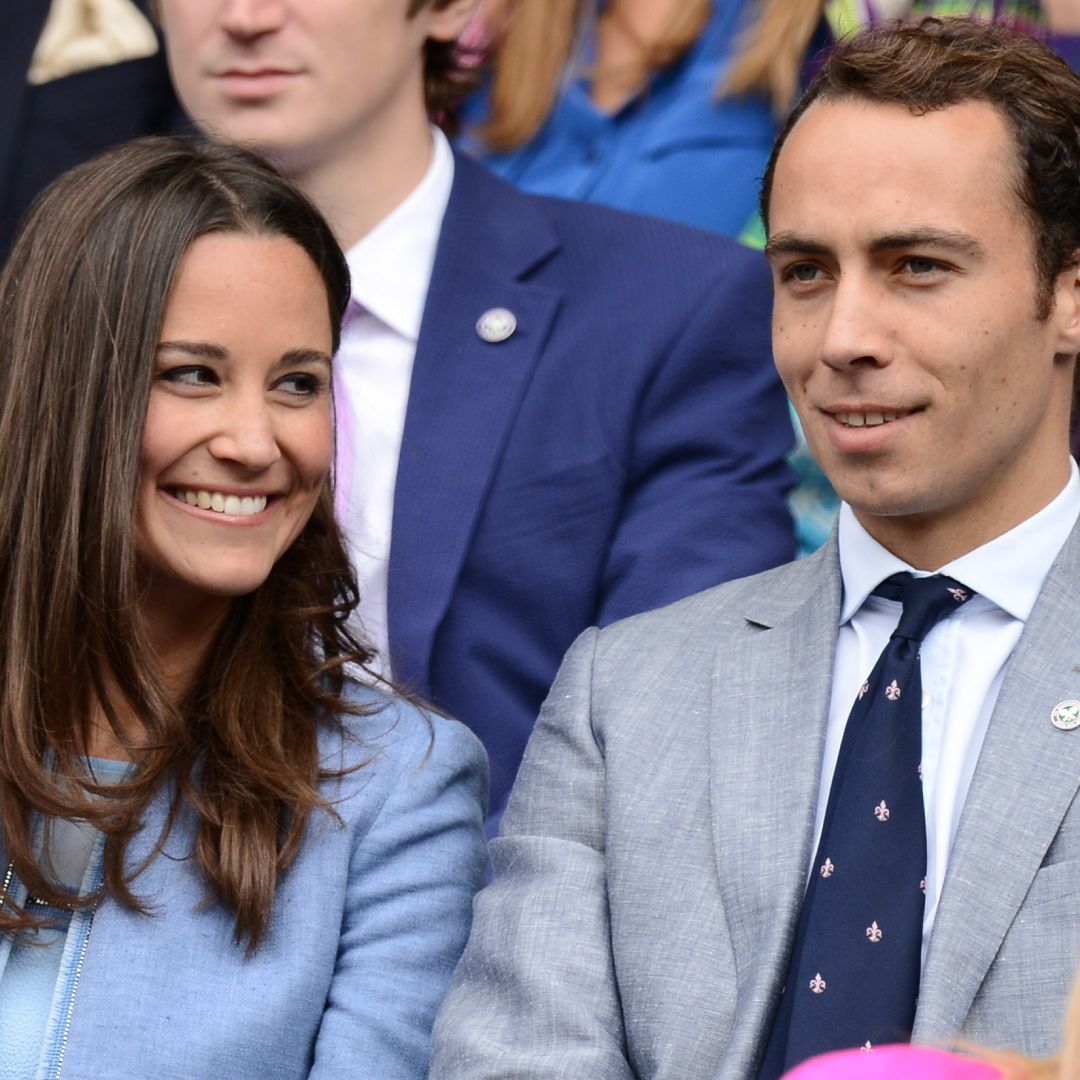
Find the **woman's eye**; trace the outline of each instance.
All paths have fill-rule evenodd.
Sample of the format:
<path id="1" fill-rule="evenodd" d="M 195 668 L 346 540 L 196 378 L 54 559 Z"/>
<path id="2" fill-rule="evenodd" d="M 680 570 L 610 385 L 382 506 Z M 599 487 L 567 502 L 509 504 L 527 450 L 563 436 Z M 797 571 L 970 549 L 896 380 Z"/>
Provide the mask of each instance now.
<path id="1" fill-rule="evenodd" d="M 276 386 L 286 393 L 299 398 L 310 398 L 318 396 L 325 387 L 325 381 L 317 375 L 306 373 L 294 373 L 286 376 L 277 382 Z"/>
<path id="2" fill-rule="evenodd" d="M 202 387 L 217 385 L 217 376 L 213 370 L 204 366 L 189 365 L 170 368 L 160 372 L 158 376 L 162 381 L 181 386 Z"/>

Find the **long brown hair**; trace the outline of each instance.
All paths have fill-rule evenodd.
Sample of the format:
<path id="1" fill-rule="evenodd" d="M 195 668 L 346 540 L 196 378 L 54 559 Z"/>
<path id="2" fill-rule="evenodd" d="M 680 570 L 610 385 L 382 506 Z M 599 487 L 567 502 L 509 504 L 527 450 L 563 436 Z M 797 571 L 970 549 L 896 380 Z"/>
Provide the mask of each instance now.
<path id="1" fill-rule="evenodd" d="M 488 147 L 500 152 L 510 151 L 528 141 L 540 130 L 555 104 L 571 57 L 595 5 L 594 0 L 491 0 L 486 14 L 492 35 L 490 105 L 488 120 L 475 133 Z M 710 18 L 711 0 L 681 0 L 663 34 L 642 60 L 640 79 L 645 80 L 654 72 L 675 63 L 695 42 Z"/>
<path id="2" fill-rule="evenodd" d="M 179 261 L 195 238 L 217 231 L 284 236 L 304 249 L 323 278 L 335 350 L 349 290 L 348 268 L 325 222 L 311 203 L 255 156 L 235 148 L 157 137 L 131 142 L 67 173 L 46 190 L 32 209 L 0 278 L 0 350 L 7 383 L 0 407 L 0 603 L 6 619 L 0 638 L 0 836 L 14 871 L 33 896 L 64 907 L 73 904 L 35 849 L 35 815 L 84 819 L 104 832 L 104 891 L 132 910 L 145 910 L 131 888 L 142 866 L 127 866 L 127 850 L 153 795 L 167 789 L 172 806 L 154 858 L 182 806 L 195 815 L 195 856 L 211 895 L 234 911 L 236 936 L 253 950 L 266 928 L 279 875 L 295 857 L 311 812 L 328 806 L 320 794 L 319 727 L 341 730 L 338 714 L 360 711 L 344 697 L 343 664 L 371 659 L 345 626 L 358 596 L 326 489 L 306 527 L 257 591 L 234 602 L 189 692 L 178 702 L 167 694 L 143 633 L 134 527 L 142 439 L 160 326 Z M 83 761 L 90 717 L 102 713 L 137 765 L 131 778 L 114 789 L 85 783 Z M 0 932 L 21 933 L 41 924 L 8 896 L 0 897 Z M 122 730 L 120 712 L 138 716 L 143 732 L 137 744 Z"/>

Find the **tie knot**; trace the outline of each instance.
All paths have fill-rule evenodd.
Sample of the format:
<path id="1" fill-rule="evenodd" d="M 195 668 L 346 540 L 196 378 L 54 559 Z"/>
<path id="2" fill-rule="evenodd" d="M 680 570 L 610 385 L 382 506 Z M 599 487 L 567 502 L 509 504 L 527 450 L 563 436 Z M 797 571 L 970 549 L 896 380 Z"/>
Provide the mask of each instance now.
<path id="1" fill-rule="evenodd" d="M 873 593 L 903 602 L 903 610 L 899 623 L 891 636 L 921 642 L 933 626 L 967 602 L 975 593 L 956 580 L 944 575 L 935 575 L 928 577 L 916 577 L 907 572 L 891 575 Z"/>

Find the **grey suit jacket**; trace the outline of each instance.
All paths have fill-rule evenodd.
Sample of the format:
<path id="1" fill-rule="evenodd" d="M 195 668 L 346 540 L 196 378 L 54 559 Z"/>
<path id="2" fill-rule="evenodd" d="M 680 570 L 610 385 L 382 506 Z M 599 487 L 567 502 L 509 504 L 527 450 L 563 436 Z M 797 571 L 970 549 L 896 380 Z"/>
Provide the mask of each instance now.
<path id="1" fill-rule="evenodd" d="M 810 559 L 701 593 L 674 605 L 583 635 L 568 654 L 532 737 L 499 839 L 491 847 L 496 879 L 477 899 L 472 936 L 436 1026 L 432 1078 L 565 1078 L 597 1080 L 729 1080 L 753 1076 L 782 988 L 809 863 L 841 594 L 835 540 Z M 1049 721 L 1055 703 L 1080 696 L 1080 536 L 1075 530 L 1056 561 L 1010 663 L 960 822 L 927 955 L 915 1027 L 916 1041 L 944 1042 L 956 1036 L 1042 1055 L 1055 1047 L 1080 940 L 1080 807 L 1072 806 L 1080 781 L 1080 731 L 1060 732 Z"/>

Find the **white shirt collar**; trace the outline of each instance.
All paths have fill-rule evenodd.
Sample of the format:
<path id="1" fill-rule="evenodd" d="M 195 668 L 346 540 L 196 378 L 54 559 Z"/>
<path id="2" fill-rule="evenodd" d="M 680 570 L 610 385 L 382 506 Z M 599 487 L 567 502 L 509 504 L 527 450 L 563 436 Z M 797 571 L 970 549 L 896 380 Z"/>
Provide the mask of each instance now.
<path id="1" fill-rule="evenodd" d="M 418 185 L 399 205 L 345 253 L 352 279 L 352 297 L 362 307 L 401 336 L 415 343 L 418 338 L 439 236 L 454 177 L 454 159 L 448 140 L 440 130 L 432 127 L 433 150 L 431 164 Z"/>
<path id="2" fill-rule="evenodd" d="M 1009 531 L 940 568 L 939 572 L 954 577 L 1019 621 L 1026 621 L 1052 564 L 1080 515 L 1080 475 L 1075 462 L 1070 459 L 1070 477 L 1064 488 L 1050 504 Z M 846 502 L 841 508 L 838 530 L 839 557 L 843 584 L 843 602 L 839 624 L 845 624 L 862 606 L 873 589 L 891 574 L 903 571 L 923 575 L 879 544 L 860 524 Z"/>

